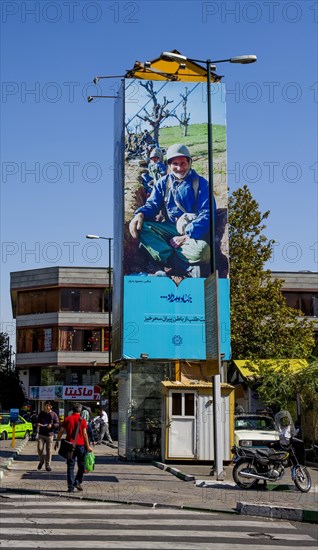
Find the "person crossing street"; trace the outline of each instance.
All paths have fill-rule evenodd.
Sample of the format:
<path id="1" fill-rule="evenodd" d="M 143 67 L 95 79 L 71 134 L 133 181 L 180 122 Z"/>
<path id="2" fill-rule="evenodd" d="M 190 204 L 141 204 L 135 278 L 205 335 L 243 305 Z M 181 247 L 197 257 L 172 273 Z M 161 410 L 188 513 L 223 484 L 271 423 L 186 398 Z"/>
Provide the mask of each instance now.
<path id="1" fill-rule="evenodd" d="M 46 471 L 52 471 L 51 464 L 53 445 L 54 430 L 59 429 L 59 419 L 56 413 L 52 409 L 52 405 L 51 401 L 45 401 L 44 410 L 40 412 L 37 419 L 38 441 L 37 449 L 39 458 L 39 463 L 37 469 L 41 470 L 45 462 Z"/>
<path id="2" fill-rule="evenodd" d="M 89 443 L 87 433 L 87 424 L 85 419 L 81 417 L 82 408 L 82 404 L 77 403 L 73 405 L 73 414 L 66 417 L 58 434 L 54 447 L 55 450 L 58 450 L 60 440 L 64 432 L 66 432 L 66 439 L 73 444 L 75 443 L 75 448 L 71 455 L 67 460 L 67 476 L 68 492 L 73 493 L 75 488 L 79 491 L 83 491 L 82 484 L 85 467 L 85 457 L 87 452 L 91 452 L 92 448 Z M 76 475 L 74 475 L 75 463 L 76 459 L 78 468 Z"/>

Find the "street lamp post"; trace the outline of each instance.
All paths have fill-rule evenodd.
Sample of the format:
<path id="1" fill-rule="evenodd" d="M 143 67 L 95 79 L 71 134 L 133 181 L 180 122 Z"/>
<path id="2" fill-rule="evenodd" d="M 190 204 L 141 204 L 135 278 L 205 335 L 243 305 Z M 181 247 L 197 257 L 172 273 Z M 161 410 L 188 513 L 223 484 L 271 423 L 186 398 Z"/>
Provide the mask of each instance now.
<path id="1" fill-rule="evenodd" d="M 112 362 L 112 356 L 111 349 L 112 351 L 111 340 L 112 313 L 112 298 L 111 300 L 112 295 L 111 274 L 111 248 L 113 237 L 107 237 L 96 235 L 92 235 L 90 234 L 85 236 L 88 239 L 102 239 L 108 241 L 108 298 L 108 305 L 109 327 L 109 336 L 108 359 L 108 365 L 110 370 Z M 109 424 L 111 424 L 111 415 L 110 398 L 109 400 L 109 405 L 108 409 L 109 415 Z"/>
<path id="2" fill-rule="evenodd" d="M 208 128 L 208 172 L 209 194 L 210 220 L 211 264 L 211 275 L 216 271 L 215 248 L 215 232 L 214 209 L 214 188 L 213 165 L 213 145 L 212 122 L 211 85 L 211 71 L 216 69 L 215 64 L 225 62 L 243 64 L 255 63 L 258 58 L 254 55 L 246 55 L 233 57 L 228 59 L 224 59 L 212 61 L 211 59 L 203 60 L 190 58 L 173 52 L 163 52 L 160 57 L 168 61 L 173 61 L 184 65 L 188 61 L 202 64 L 206 66 L 207 82 L 207 106 Z M 223 479 L 223 457 L 221 425 L 221 379 L 219 374 L 213 377 L 213 408 L 214 430 L 214 473 L 217 479 Z M 219 365 L 221 361 L 220 350 L 219 349 L 217 359 Z"/>

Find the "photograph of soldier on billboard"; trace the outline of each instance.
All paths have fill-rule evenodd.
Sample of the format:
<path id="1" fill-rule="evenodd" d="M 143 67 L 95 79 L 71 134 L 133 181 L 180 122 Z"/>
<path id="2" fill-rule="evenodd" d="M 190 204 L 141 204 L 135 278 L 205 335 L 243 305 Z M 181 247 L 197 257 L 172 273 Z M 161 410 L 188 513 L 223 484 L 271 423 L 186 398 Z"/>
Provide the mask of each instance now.
<path id="1" fill-rule="evenodd" d="M 125 196 L 124 275 L 139 275 L 168 277 L 178 285 L 186 278 L 206 278 L 210 273 L 210 208 L 208 172 L 206 105 L 205 88 L 201 83 L 178 83 L 174 82 L 134 81 L 126 84 L 125 115 Z M 213 100 L 217 108 L 213 123 L 214 187 L 214 210 L 216 234 L 216 254 L 219 276 L 226 277 L 228 272 L 228 257 L 226 231 L 227 211 L 225 110 L 221 95 L 216 93 Z"/>

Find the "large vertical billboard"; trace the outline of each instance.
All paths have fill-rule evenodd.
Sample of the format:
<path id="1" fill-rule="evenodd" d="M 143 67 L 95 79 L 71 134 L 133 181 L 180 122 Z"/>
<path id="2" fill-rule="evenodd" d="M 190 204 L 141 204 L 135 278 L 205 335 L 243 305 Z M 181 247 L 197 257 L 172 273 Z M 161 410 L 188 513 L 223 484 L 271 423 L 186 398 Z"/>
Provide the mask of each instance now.
<path id="1" fill-rule="evenodd" d="M 216 266 L 219 276 L 220 326 L 225 331 L 221 337 L 221 352 L 224 358 L 229 358 L 229 299 L 226 166 L 226 132 L 224 88 L 220 83 L 212 85 L 214 196 L 214 212 L 210 212 L 208 173 L 208 156 L 206 84 L 202 83 L 126 80 L 123 85 L 124 116 L 123 173 L 121 192 L 115 188 L 115 216 L 120 218 L 121 199 L 124 213 L 121 226 L 115 220 L 115 239 L 119 239 L 117 251 L 119 260 L 117 266 L 121 273 L 120 282 L 117 271 L 116 280 L 120 285 L 122 309 L 121 330 L 114 333 L 115 358 L 134 359 L 145 357 L 152 359 L 171 359 L 206 360 L 204 282 L 211 272 L 210 215 L 214 216 Z M 115 171 L 121 164 L 117 159 Z M 121 345 L 117 339 L 121 332 Z M 118 134 L 119 117 L 116 125 Z"/>

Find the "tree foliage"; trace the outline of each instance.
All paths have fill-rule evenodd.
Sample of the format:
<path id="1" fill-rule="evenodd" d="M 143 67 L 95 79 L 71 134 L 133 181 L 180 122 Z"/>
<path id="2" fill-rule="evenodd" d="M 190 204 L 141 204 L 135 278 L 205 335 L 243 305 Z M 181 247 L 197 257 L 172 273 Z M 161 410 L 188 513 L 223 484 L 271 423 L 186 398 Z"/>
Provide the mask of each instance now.
<path id="1" fill-rule="evenodd" d="M 1 371 L 7 368 L 8 352 L 8 336 L 6 333 L 0 332 L 0 371 Z"/>
<path id="2" fill-rule="evenodd" d="M 251 363 L 248 367 L 251 371 L 255 370 L 255 376 L 253 382 L 251 380 L 251 385 L 256 389 L 265 406 L 269 406 L 275 413 L 283 409 L 289 409 L 291 402 L 295 400 L 300 390 L 299 376 L 295 372 L 288 361 L 284 362 L 280 362 L 279 366 L 272 361 L 268 360 L 258 364 L 256 370 Z"/>
<path id="3" fill-rule="evenodd" d="M 107 398 L 108 398 L 111 393 L 111 411 L 118 411 L 118 381 L 116 377 L 122 366 L 122 364 L 118 364 L 118 365 L 108 372 L 102 379 L 102 395 Z"/>
<path id="4" fill-rule="evenodd" d="M 301 312 L 287 306 L 281 290 L 282 281 L 273 278 L 270 271 L 264 268 L 267 261 L 271 258 L 274 241 L 267 239 L 263 232 L 266 227 L 265 222 L 269 215 L 269 211 L 262 214 L 259 210 L 259 205 L 253 198 L 248 188 L 245 186 L 233 192 L 229 200 L 229 231 L 231 274 L 231 328 L 232 358 L 237 359 L 257 358 L 261 359 L 308 358 L 314 345 L 312 324 L 305 320 Z"/>
<path id="5" fill-rule="evenodd" d="M 310 429 L 306 431 L 306 427 L 303 423 L 302 429 L 307 435 L 307 439 L 314 441 L 318 439 L 318 360 L 315 358 L 311 363 L 295 372 L 289 362 L 283 363 L 278 367 L 270 361 L 261 362 L 255 371 L 255 378 L 252 384 L 257 391 L 264 404 L 269 406 L 275 412 L 284 409 L 290 410 L 292 402 L 299 398 L 301 409 L 301 415 L 303 419 L 309 426 L 310 423 Z M 253 366 L 249 365 L 249 369 L 253 370 Z"/>
<path id="6" fill-rule="evenodd" d="M 25 398 L 19 382 L 18 376 L 11 359 L 9 344 L 9 339 L 7 333 L 0 332 L 0 403 L 3 410 L 7 410 L 11 408 L 19 408 L 23 405 Z"/>

